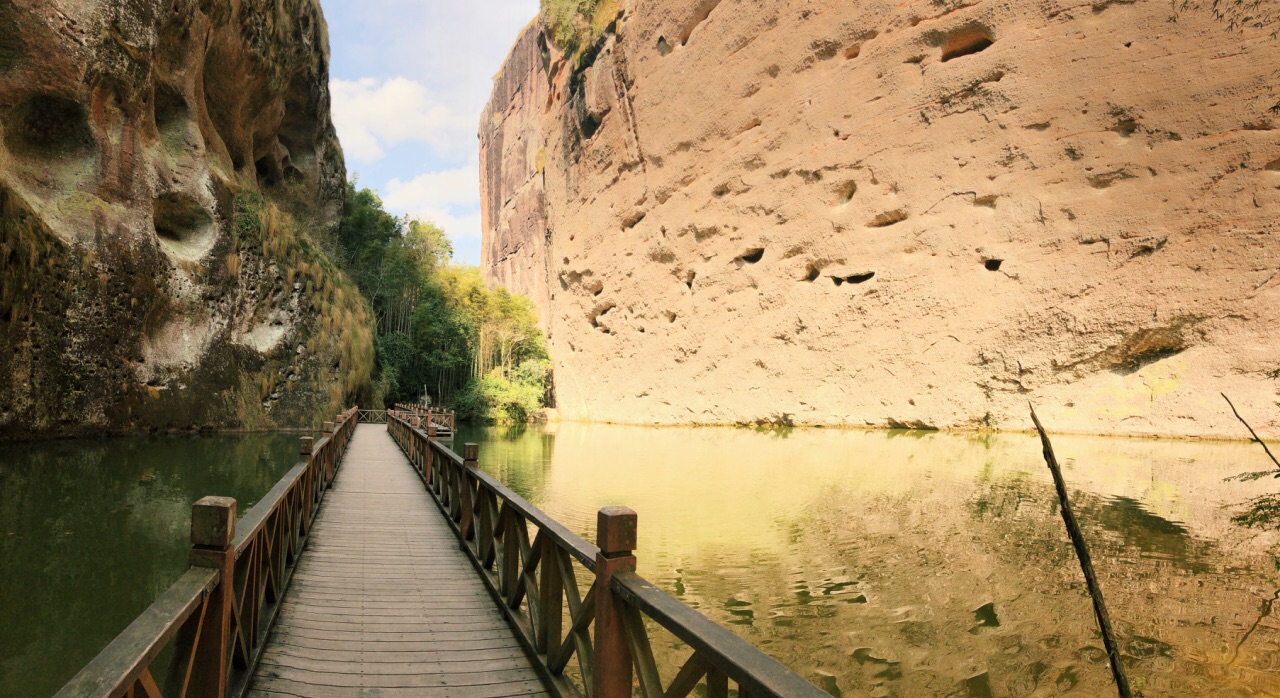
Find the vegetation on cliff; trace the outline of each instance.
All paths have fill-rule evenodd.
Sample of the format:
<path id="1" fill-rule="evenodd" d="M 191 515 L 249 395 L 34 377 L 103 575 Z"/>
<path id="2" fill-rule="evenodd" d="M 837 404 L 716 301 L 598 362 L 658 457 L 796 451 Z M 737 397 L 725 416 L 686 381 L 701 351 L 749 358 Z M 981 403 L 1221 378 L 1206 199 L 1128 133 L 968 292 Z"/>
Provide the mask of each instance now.
<path id="1" fill-rule="evenodd" d="M 369 308 L 356 286 L 334 263 L 332 252 L 325 252 L 334 242 L 321 234 L 303 231 L 325 230 L 304 226 L 294 215 L 258 193 L 248 190 L 235 197 L 231 249 L 223 260 L 230 274 L 237 275 L 255 266 L 276 271 L 255 275 L 269 280 L 251 287 L 256 307 L 270 308 L 270 299 L 296 293 L 310 329 L 305 342 L 278 355 L 271 370 L 258 372 L 253 386 L 242 386 L 238 413 L 244 426 L 255 428 L 278 426 L 282 423 L 271 419 L 272 408 L 283 392 L 295 389 L 310 357 L 329 357 L 328 380 L 316 379 L 309 390 L 322 395 L 308 403 L 316 406 L 309 417 L 317 421 L 332 416 L 332 406 L 369 395 L 374 362 L 372 323 Z"/>
<path id="2" fill-rule="evenodd" d="M 431 223 L 390 215 L 374 191 L 350 184 L 337 239 L 345 265 L 372 307 L 375 332 L 376 360 L 374 393 L 387 404 L 420 400 L 425 390 L 437 403 L 455 403 L 462 417 L 504 422 L 524 422 L 543 405 L 550 373 L 544 339 L 538 327 L 531 302 L 502 288 L 488 289 L 477 268 L 453 264 L 453 248 L 442 230 Z"/>
<path id="3" fill-rule="evenodd" d="M 620 6 L 619 0 L 540 0 L 540 16 L 548 28 L 552 39 L 566 55 L 571 56 L 592 45 L 607 29 L 617 16 Z"/>

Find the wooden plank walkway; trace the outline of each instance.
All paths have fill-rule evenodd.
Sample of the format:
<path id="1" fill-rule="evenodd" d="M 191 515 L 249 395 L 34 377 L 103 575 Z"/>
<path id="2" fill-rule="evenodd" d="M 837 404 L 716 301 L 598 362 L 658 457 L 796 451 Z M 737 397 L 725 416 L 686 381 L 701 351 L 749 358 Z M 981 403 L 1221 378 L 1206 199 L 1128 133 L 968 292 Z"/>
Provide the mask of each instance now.
<path id="1" fill-rule="evenodd" d="M 549 694 L 533 664 L 495 604 L 445 521 L 384 425 L 360 424 L 331 490 L 327 494 L 251 684 L 250 696 L 347 697 L 443 696 L 465 698 L 491 698 Z"/>

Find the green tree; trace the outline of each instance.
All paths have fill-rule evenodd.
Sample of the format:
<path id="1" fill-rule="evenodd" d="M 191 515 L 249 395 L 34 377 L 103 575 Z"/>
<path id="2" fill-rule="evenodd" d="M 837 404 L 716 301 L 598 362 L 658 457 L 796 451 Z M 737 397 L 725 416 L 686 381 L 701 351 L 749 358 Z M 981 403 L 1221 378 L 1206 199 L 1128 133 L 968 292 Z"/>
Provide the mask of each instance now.
<path id="1" fill-rule="evenodd" d="M 542 406 L 550 379 L 550 363 L 531 301 L 502 288 L 490 289 L 477 268 L 453 264 L 453 248 L 445 232 L 433 223 L 388 214 L 376 193 L 350 184 L 339 237 L 344 263 L 373 308 L 376 328 L 376 380 L 385 404 L 416 400 L 425 388 L 435 400 L 465 406 L 464 416 L 497 421 L 524 421 Z"/>

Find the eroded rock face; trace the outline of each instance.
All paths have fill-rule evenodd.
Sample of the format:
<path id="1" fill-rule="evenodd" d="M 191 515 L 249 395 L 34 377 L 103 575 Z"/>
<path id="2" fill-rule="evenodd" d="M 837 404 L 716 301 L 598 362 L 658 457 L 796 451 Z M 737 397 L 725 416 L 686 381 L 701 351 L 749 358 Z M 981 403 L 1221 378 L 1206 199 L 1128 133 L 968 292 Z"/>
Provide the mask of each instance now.
<path id="1" fill-rule="evenodd" d="M 1280 120 L 1274 66 L 1280 63 L 1280 43 L 1264 32 L 1228 33 L 1205 12 L 1177 15 L 1163 2 L 774 2 L 630 2 L 593 57 L 571 65 L 534 25 L 516 43 L 480 125 L 486 270 L 492 279 L 535 299 L 551 336 L 560 411 L 567 417 L 632 422 L 735 423 L 763 420 L 879 426 L 1029 428 L 1027 401 L 1057 430 L 1241 437 L 1219 390 L 1248 405 L 1256 427 L 1279 433 L 1280 248 L 1274 242 L 1280 199 Z"/>
<path id="2" fill-rule="evenodd" d="M 130 429 L 294 425 L 333 413 L 350 393 L 368 382 L 367 332 L 331 340 L 334 326 L 356 328 L 365 311 L 315 244 L 338 222 L 346 172 L 329 116 L 327 28 L 316 0 L 197 2 L 193 0 L 52 2 L 17 0 L 0 4 L 0 255 L 4 268 L 0 299 L 0 438 Z"/>

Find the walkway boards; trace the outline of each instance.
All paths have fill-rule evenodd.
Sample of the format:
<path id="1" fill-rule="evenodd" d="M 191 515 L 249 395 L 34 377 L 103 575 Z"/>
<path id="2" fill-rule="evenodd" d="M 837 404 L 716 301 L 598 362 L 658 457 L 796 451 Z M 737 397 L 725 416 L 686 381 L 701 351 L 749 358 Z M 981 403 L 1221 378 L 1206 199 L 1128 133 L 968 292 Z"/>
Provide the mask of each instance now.
<path id="1" fill-rule="evenodd" d="M 360 424 L 331 490 L 326 496 L 251 684 L 250 696 L 347 697 L 444 696 L 466 698 L 549 695 L 533 665 L 463 552 L 449 526 L 383 425 Z"/>

